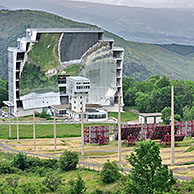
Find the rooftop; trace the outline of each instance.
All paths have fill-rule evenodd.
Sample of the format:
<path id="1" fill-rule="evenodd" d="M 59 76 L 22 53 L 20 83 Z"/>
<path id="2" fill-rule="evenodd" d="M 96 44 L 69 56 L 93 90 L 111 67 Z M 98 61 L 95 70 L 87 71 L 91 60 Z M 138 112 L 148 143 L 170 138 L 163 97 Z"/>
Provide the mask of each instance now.
<path id="1" fill-rule="evenodd" d="M 52 105 L 51 107 L 56 110 L 65 110 L 69 108 L 70 108 L 70 104 L 65 104 L 61 105 Z"/>
<path id="2" fill-rule="evenodd" d="M 58 33 L 62 32 L 71 33 L 75 32 L 80 33 L 86 32 L 87 33 L 104 33 L 104 30 L 97 28 L 90 28 L 92 29 L 84 28 L 28 28 L 27 27 L 26 32 L 33 31 L 37 31 L 39 33 Z"/>
<path id="3" fill-rule="evenodd" d="M 11 52 L 15 51 L 20 52 L 26 52 L 24 50 L 20 49 L 17 47 L 8 47 L 8 51 L 13 51 Z"/>
<path id="4" fill-rule="evenodd" d="M 112 50 L 115 51 L 123 51 L 125 50 L 121 47 L 113 47 Z"/>
<path id="5" fill-rule="evenodd" d="M 66 79 L 70 79 L 74 81 L 85 81 L 89 82 L 90 80 L 87 78 L 79 76 L 73 76 L 69 77 Z"/>
<path id="6" fill-rule="evenodd" d="M 139 113 L 139 116 L 146 117 L 159 117 L 163 114 L 159 113 Z"/>

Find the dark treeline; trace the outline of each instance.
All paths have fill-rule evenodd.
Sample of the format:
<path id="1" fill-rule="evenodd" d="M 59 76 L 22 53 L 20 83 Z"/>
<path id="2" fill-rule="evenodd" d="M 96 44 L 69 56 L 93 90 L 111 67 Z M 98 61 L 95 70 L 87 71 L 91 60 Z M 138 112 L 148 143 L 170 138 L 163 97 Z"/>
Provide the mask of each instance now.
<path id="1" fill-rule="evenodd" d="M 147 80 L 143 81 L 135 81 L 135 79 L 131 77 L 123 77 L 123 90 L 124 100 L 125 106 L 135 106 L 141 112 L 149 113 L 150 112 L 160 112 L 166 107 L 171 107 L 171 85 L 174 85 L 175 112 L 177 120 L 187 120 L 194 119 L 194 82 L 186 80 L 169 80 L 166 76 L 161 77 L 158 75 L 150 77 L 151 78 Z"/>
<path id="2" fill-rule="evenodd" d="M 8 98 L 8 81 L 4 79 L 0 79 L 0 107 L 2 107 L 3 103 L 4 100 L 5 102 Z"/>

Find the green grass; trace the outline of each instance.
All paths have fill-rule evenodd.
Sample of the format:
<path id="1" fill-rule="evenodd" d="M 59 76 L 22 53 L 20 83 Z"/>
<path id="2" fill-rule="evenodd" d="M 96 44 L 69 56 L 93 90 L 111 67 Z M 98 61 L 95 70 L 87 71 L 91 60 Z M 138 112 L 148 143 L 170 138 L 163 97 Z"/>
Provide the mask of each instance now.
<path id="1" fill-rule="evenodd" d="M 127 109 L 126 111 L 121 113 L 121 122 L 125 122 L 134 120 L 138 120 L 138 115 L 132 112 L 129 112 Z M 108 115 L 109 117 L 113 117 L 117 119 L 118 119 L 118 113 L 113 112 L 109 112 Z"/>
<path id="2" fill-rule="evenodd" d="M 80 137 L 81 135 L 81 124 L 57 124 L 56 126 L 57 134 L 57 138 L 74 137 Z M 54 132 L 54 128 L 53 124 L 36 124 L 36 138 L 53 138 Z M 33 126 L 31 125 L 19 125 L 20 140 L 21 139 L 28 139 L 33 138 Z M 9 125 L 0 125 L 0 138 L 5 139 L 10 139 L 9 136 Z M 17 136 L 16 135 L 17 130 L 16 125 L 12 125 L 12 135 L 11 139 L 16 139 Z M 109 124 L 105 124 L 101 123 L 99 124 L 87 124 L 83 125 L 86 127 L 88 126 L 103 125 L 111 125 Z M 111 129 L 111 133 L 112 135 L 112 131 Z"/>
<path id="3" fill-rule="evenodd" d="M 72 76 L 77 76 L 80 71 L 81 71 L 82 67 L 78 65 L 73 65 L 68 67 L 63 71 L 66 71 L 66 74 Z"/>
<path id="4" fill-rule="evenodd" d="M 45 71 L 56 67 L 60 64 L 59 60 L 58 51 L 58 45 L 59 39 L 61 34 L 56 33 L 54 34 L 42 34 L 38 43 L 35 43 L 32 50 L 29 52 L 28 57 L 29 57 L 28 61 L 30 61 L 41 67 L 42 70 Z"/>

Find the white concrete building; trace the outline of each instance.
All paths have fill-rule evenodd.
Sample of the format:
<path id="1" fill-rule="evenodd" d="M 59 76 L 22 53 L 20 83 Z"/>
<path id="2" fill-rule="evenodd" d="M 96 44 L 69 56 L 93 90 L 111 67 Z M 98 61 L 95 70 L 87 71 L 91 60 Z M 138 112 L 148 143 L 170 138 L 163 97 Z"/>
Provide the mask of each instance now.
<path id="1" fill-rule="evenodd" d="M 139 120 L 140 124 L 148 124 L 157 123 L 161 123 L 164 121 L 161 119 L 161 115 L 163 114 L 159 113 L 139 113 Z"/>

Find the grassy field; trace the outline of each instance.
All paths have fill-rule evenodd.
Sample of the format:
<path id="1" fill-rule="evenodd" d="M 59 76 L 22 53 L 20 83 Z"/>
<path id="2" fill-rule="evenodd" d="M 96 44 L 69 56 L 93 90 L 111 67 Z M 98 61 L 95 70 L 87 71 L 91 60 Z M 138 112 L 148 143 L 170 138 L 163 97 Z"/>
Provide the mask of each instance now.
<path id="1" fill-rule="evenodd" d="M 122 112 L 121 115 L 121 122 L 126 122 L 136 120 L 138 120 L 138 115 L 134 113 L 127 110 L 124 111 L 126 112 Z M 113 117 L 117 119 L 118 119 L 118 113 L 113 112 L 109 112 L 108 115 L 109 117 Z"/>
<path id="2" fill-rule="evenodd" d="M 57 138 L 72 137 L 80 137 L 81 135 L 81 124 L 57 124 L 56 126 L 57 134 Z M 53 132 L 54 128 L 53 124 L 36 124 L 36 137 L 39 138 L 52 138 L 53 136 Z M 33 137 L 33 125 L 19 125 L 19 131 L 21 140 L 22 139 L 29 139 Z M 1 125 L 0 123 L 0 138 L 3 139 L 9 139 L 9 125 Z M 15 139 L 16 137 L 17 127 L 16 125 L 12 125 L 11 130 L 12 128 L 12 135 L 11 139 Z M 86 124 L 84 125 L 85 127 L 93 125 L 113 125 L 111 124 L 105 124 L 102 123 L 98 124 Z M 111 132 L 112 134 L 112 129 Z"/>

